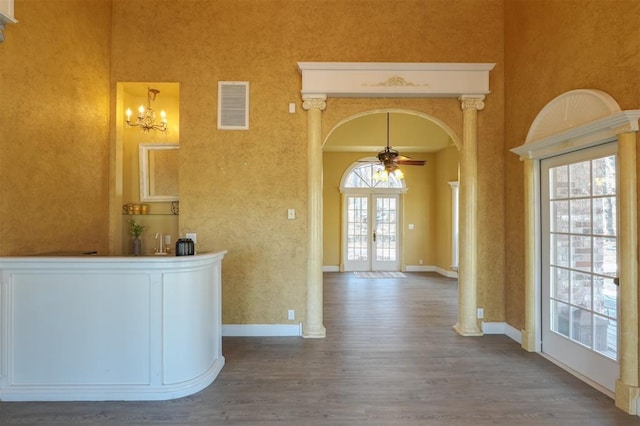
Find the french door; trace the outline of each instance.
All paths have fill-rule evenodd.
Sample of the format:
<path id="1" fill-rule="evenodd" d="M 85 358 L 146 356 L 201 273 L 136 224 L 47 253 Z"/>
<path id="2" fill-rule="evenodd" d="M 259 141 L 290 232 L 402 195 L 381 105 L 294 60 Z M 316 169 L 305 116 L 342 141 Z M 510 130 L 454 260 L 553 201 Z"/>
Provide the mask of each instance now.
<path id="1" fill-rule="evenodd" d="M 548 159 L 541 161 L 541 217 L 542 277 L 541 281 L 542 311 L 542 351 L 563 364 L 609 390 L 615 393 L 615 382 L 618 376 L 618 308 L 617 267 L 618 263 L 617 242 L 617 195 L 616 162 L 617 144 L 613 143 Z"/>
<path id="2" fill-rule="evenodd" d="M 345 271 L 396 271 L 400 270 L 399 241 L 399 194 L 366 194 L 364 195 L 347 195 L 345 199 L 345 211 L 343 231 L 343 262 Z"/>

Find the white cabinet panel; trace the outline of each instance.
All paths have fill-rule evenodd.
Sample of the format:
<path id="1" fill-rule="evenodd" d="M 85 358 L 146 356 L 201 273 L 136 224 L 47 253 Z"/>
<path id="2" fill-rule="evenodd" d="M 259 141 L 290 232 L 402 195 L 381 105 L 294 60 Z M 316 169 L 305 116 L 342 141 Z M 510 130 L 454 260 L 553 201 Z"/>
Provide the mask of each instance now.
<path id="1" fill-rule="evenodd" d="M 192 256 L 172 256 L 102 257 L 98 256 L 58 257 L 0 257 L 0 401 L 127 400 L 159 400 L 177 398 L 200 391 L 211 383 L 223 367 L 221 324 L 221 262 L 226 250 Z"/>
<path id="2" fill-rule="evenodd" d="M 150 288 L 148 274 L 70 274 L 32 273 L 13 274 L 11 285 L 13 298 L 12 347 L 10 354 L 14 385 L 37 384 L 62 385 L 96 384 L 149 384 L 149 310 Z"/>

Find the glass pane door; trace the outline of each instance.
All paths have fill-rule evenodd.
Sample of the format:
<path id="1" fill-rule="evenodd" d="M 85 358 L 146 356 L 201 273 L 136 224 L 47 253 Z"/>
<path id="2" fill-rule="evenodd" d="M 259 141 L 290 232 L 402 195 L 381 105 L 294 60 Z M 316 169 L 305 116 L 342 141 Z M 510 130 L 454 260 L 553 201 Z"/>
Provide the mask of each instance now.
<path id="1" fill-rule="evenodd" d="M 614 282 L 617 272 L 616 145 L 608 145 L 542 161 L 541 185 L 542 205 L 542 298 L 543 313 L 542 322 L 543 352 L 614 392 L 618 370 L 617 363 L 617 287 Z"/>
<path id="2" fill-rule="evenodd" d="M 369 220 L 369 196 L 346 196 L 345 251 L 344 269 L 347 271 L 366 271 L 370 270 L 370 254 L 369 235 L 370 231 Z"/>
<path id="3" fill-rule="evenodd" d="M 399 271 L 400 267 L 399 245 L 399 225 L 398 220 L 399 196 L 395 194 L 369 194 L 367 195 L 350 195 L 345 198 L 345 203 L 343 240 L 345 249 L 343 255 L 345 271 Z"/>
<path id="4" fill-rule="evenodd" d="M 376 221 L 374 238 L 373 242 L 375 247 L 374 251 L 375 255 L 373 261 L 372 270 L 377 271 L 398 271 L 400 266 L 398 252 L 398 195 L 374 195 L 375 204 L 375 209 L 374 216 Z"/>

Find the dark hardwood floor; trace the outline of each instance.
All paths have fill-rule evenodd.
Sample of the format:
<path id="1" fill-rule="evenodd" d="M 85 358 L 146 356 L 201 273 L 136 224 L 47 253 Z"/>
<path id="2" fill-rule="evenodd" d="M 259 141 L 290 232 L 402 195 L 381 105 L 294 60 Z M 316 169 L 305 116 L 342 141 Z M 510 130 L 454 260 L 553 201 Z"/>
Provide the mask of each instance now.
<path id="1" fill-rule="evenodd" d="M 326 339 L 278 338 L 225 338 L 222 346 L 227 363 L 215 382 L 200 393 L 177 400 L 157 402 L 0 403 L 0 425 L 302 425 L 640 425 L 640 419 L 616 409 L 612 400 L 539 356 L 523 351 L 518 344 L 505 336 L 460 337 L 451 329 L 456 320 L 456 281 L 430 273 L 407 273 L 407 279 L 359 279 L 348 273 L 324 273 Z"/>

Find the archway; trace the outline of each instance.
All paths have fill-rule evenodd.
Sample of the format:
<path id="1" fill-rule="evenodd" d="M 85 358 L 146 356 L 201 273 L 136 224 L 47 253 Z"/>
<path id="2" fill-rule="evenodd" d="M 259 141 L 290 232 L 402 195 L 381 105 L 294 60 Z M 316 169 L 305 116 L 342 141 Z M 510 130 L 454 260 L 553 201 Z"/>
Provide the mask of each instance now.
<path id="1" fill-rule="evenodd" d="M 489 93 L 489 72 L 496 64 L 356 63 L 297 63 L 302 76 L 302 89 L 303 107 L 307 112 L 308 156 L 308 223 L 309 229 L 307 275 L 307 309 L 302 336 L 309 338 L 325 338 L 326 330 L 323 324 L 322 293 L 322 112 L 326 107 L 326 97 L 438 97 L 459 99 L 463 113 L 463 121 L 460 174 L 460 245 L 466 249 L 460 253 L 459 273 L 458 320 L 453 329 L 462 336 L 482 335 L 476 315 L 477 303 L 477 213 L 473 207 L 477 193 L 477 112 L 484 109 L 485 95 Z"/>
<path id="2" fill-rule="evenodd" d="M 457 267 L 453 254 L 453 212 L 451 183 L 458 182 L 460 138 L 448 125 L 437 118 L 419 111 L 395 108 L 363 111 L 343 118 L 330 130 L 323 142 L 323 271 L 387 270 L 404 271 L 435 271 L 447 277 L 457 277 Z M 426 161 L 426 165 L 420 167 L 405 165 L 399 167 L 405 177 L 398 181 L 392 174 L 388 180 L 363 179 L 361 173 L 356 174 L 357 179 L 343 180 L 357 169 L 379 164 L 375 155 L 387 144 L 387 114 L 389 114 L 389 145 L 403 156 Z M 392 225 L 378 223 L 383 217 L 370 212 L 379 205 L 372 203 L 375 197 L 388 196 L 393 193 L 399 194 L 392 203 L 397 209 Z M 393 236 L 380 239 L 380 245 L 374 241 L 374 230 L 377 235 L 388 230 Z M 366 218 L 365 223 L 355 219 L 356 214 Z M 355 202 L 360 203 L 347 210 L 347 205 Z M 362 162 L 369 158 L 373 163 Z"/>

